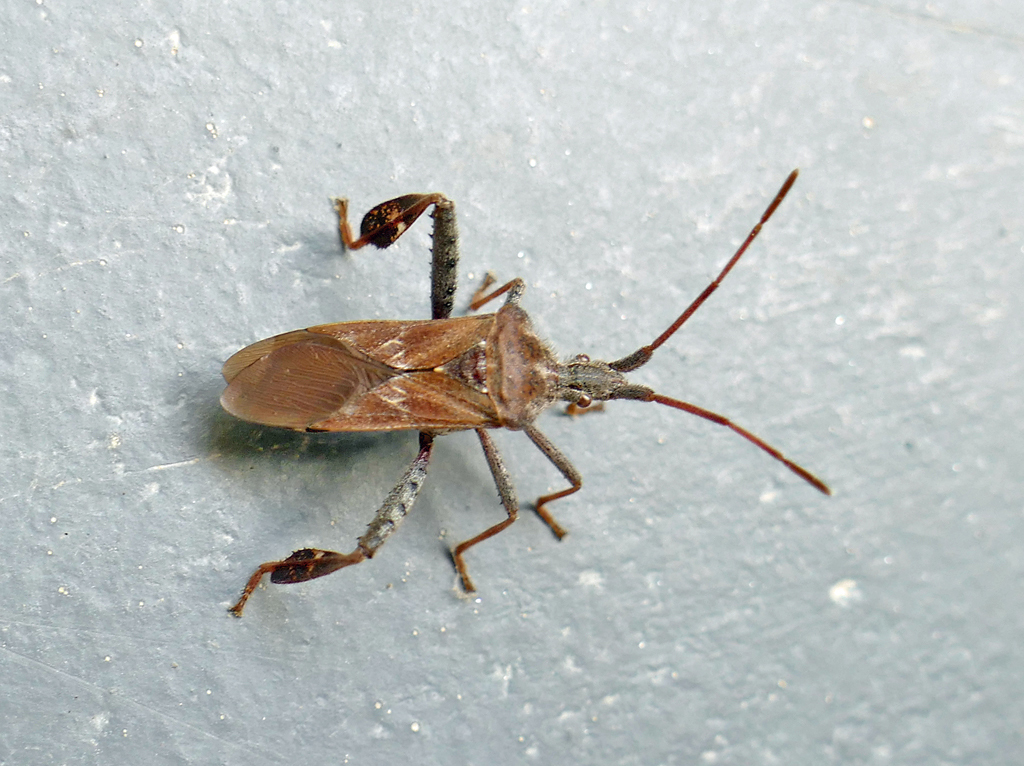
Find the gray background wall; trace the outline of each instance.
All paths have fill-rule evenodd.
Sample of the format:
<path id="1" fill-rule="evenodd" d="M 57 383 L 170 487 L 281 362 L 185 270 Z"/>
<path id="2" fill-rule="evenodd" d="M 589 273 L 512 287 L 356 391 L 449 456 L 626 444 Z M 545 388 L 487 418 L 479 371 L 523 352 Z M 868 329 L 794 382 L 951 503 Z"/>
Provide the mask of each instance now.
<path id="1" fill-rule="evenodd" d="M 988 2 L 591 3 L 287 2 L 87 3 L 6 1 L 0 58 L 0 373 L 3 470 L 0 474 L 0 763 L 184 763 L 975 764 L 1016 762 L 1023 733 L 1021 391 L 1024 212 L 1024 15 L 1017 4 Z M 461 597 L 446 550 L 500 518 L 496 494 L 473 434 L 443 438 L 415 514 L 374 561 L 307 585 L 259 589 L 241 622 L 226 613 L 255 564 L 309 545 L 348 550 L 416 450 L 414 435 L 307 437 L 241 424 L 219 410 L 220 363 L 257 338 L 321 322 L 428 315 L 428 227 L 422 223 L 390 252 L 340 253 L 328 196 L 348 195 L 357 214 L 398 193 L 441 190 L 458 202 L 463 241 L 462 285 L 473 286 L 485 270 L 528 281 L 525 307 L 559 351 L 615 358 L 654 338 L 717 271 L 794 165 L 803 170 L 795 190 L 725 286 L 636 379 L 731 416 L 829 480 L 838 494 L 827 500 L 739 438 L 678 411 L 624 402 L 577 421 L 551 412 L 542 427 L 585 474 L 584 491 L 552 507 L 572 534 L 559 544 L 532 513 L 468 555 L 479 597 Z M 496 435 L 524 501 L 564 484 L 521 434 Z"/>

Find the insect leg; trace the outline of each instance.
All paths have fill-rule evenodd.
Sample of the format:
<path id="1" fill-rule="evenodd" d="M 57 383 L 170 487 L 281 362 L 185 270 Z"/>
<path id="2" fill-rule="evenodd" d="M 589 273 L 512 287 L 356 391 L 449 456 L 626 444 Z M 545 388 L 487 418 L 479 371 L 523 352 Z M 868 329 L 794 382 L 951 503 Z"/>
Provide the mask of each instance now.
<path id="1" fill-rule="evenodd" d="M 400 482 L 389 494 L 365 533 L 359 540 L 359 548 L 365 552 L 368 557 L 372 557 L 399 525 L 414 504 L 426 475 L 434 438 L 432 434 L 420 432 L 420 451 Z"/>
<path id="2" fill-rule="evenodd" d="M 489 271 L 486 272 L 480 285 L 472 295 L 470 301 L 470 309 L 478 308 L 482 304 L 478 302 L 480 298 L 487 294 L 488 289 L 497 281 L 493 273 Z"/>
<path id="3" fill-rule="evenodd" d="M 527 285 L 521 278 L 516 278 L 508 282 L 499 288 L 486 295 L 480 295 L 495 281 L 492 275 L 488 274 L 483 284 L 476 292 L 470 305 L 470 310 L 475 310 L 505 293 L 509 293 L 505 302 L 509 304 L 518 305 Z"/>
<path id="4" fill-rule="evenodd" d="M 241 618 L 245 604 L 265 574 L 270 574 L 274 584 L 287 584 L 303 582 L 330 574 L 342 568 L 359 563 L 373 556 L 377 550 L 396 529 L 413 505 L 425 478 L 432 448 L 433 435 L 420 433 L 420 452 L 399 483 L 389 494 L 365 533 L 358 541 L 358 547 L 350 553 L 343 554 L 332 551 L 316 549 L 304 549 L 294 552 L 285 560 L 263 563 L 251 576 L 238 602 L 228 610 Z"/>
<path id="5" fill-rule="evenodd" d="M 576 403 L 571 403 L 566 406 L 564 413 L 566 415 L 574 417 L 591 413 L 605 411 L 604 402 L 597 402 L 587 407 L 583 407 Z"/>
<path id="6" fill-rule="evenodd" d="M 545 507 L 547 503 L 570 495 L 578 491 L 582 486 L 582 476 L 563 453 L 545 436 L 534 425 L 524 429 L 526 434 L 572 485 L 567 489 L 538 498 L 535 509 L 538 514 L 548 525 L 556 536 L 561 539 L 567 534 L 567 530 L 560 526 Z"/>
<path id="7" fill-rule="evenodd" d="M 346 249 L 355 250 L 369 244 L 381 249 L 390 247 L 430 206 L 449 202 L 443 194 L 438 193 L 405 195 L 379 204 L 366 213 L 360 225 L 360 235 L 358 239 L 354 239 L 347 217 L 347 199 L 339 198 L 331 198 L 339 219 L 339 232 L 342 243 Z"/>
<path id="8" fill-rule="evenodd" d="M 518 513 L 518 502 L 514 486 L 501 458 L 488 433 L 483 429 L 476 429 L 486 458 L 494 479 L 503 506 L 507 514 L 507 518 L 472 538 L 459 544 L 452 553 L 455 565 L 466 591 L 471 593 L 476 590 L 468 574 L 463 555 L 468 549 L 500 532 L 509 526 L 516 520 Z"/>
<path id="9" fill-rule="evenodd" d="M 332 199 L 338 218 L 339 233 L 344 248 L 354 251 L 368 244 L 381 248 L 389 247 L 433 204 L 434 210 L 431 215 L 434 220 L 433 233 L 433 259 L 431 276 L 432 288 L 432 319 L 449 318 L 453 309 L 459 254 L 458 231 L 454 203 L 439 193 L 406 195 L 382 203 L 371 209 L 362 219 L 359 239 L 354 237 L 347 216 L 347 199 L 337 198 Z"/>
<path id="10" fill-rule="evenodd" d="M 436 202 L 432 216 L 434 221 L 433 230 L 431 289 L 432 319 L 445 319 L 451 317 L 457 285 L 457 270 L 459 258 L 459 237 L 454 203 L 443 198 Z"/>

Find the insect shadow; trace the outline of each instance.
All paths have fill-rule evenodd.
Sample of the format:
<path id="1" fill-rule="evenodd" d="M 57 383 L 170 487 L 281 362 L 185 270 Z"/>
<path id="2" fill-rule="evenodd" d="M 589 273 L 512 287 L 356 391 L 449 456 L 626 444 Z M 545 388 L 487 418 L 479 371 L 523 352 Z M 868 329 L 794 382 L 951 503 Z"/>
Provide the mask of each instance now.
<path id="1" fill-rule="evenodd" d="M 288 482 L 300 486 L 316 486 L 323 494 L 342 498 L 339 504 L 346 514 L 356 503 L 364 501 L 379 479 L 385 485 L 389 482 L 384 476 L 389 468 L 402 465 L 402 458 L 396 456 L 408 451 L 408 436 L 397 432 L 377 435 L 361 433 L 310 434 L 247 423 L 231 417 L 222 411 L 208 425 L 206 453 L 217 455 L 216 464 L 226 474 L 246 477 L 246 483 L 253 481 L 251 472 L 255 472 L 260 489 L 253 490 L 254 499 L 258 499 L 262 492 L 281 490 L 281 464 L 287 466 Z"/>
<path id="2" fill-rule="evenodd" d="M 577 411 L 603 401 L 621 399 L 662 404 L 727 428 L 778 461 L 821 493 L 832 494 L 824 482 L 757 436 L 720 414 L 657 392 L 624 376 L 644 365 L 718 288 L 796 182 L 797 171 L 792 172 L 747 237 L 717 276 L 656 340 L 617 360 L 605 363 L 580 353 L 561 360 L 534 331 L 530 319 L 520 305 L 527 284 L 518 277 L 495 289 L 490 274 L 469 305 L 474 310 L 503 295 L 504 303 L 496 312 L 452 318 L 459 255 L 455 205 L 440 193 L 404 195 L 374 207 L 363 218 L 358 239 L 349 228 L 346 199 L 335 200 L 342 243 L 347 250 L 390 247 L 425 211 L 432 208 L 431 320 L 371 320 L 321 325 L 264 339 L 237 352 L 222 367 L 227 386 L 220 400 L 225 410 L 244 421 L 300 432 L 381 432 L 418 430 L 419 452 L 350 554 L 311 548 L 295 551 L 286 559 L 264 563 L 255 570 L 231 612 L 238 617 L 265 573 L 278 585 L 308 581 L 372 558 L 405 518 L 422 489 L 436 436 L 473 429 L 477 435 L 507 517 L 455 546 L 451 554 L 465 591 L 475 591 L 464 557 L 468 550 L 500 532 L 517 520 L 519 504 L 511 477 L 489 432 L 494 428 L 522 431 L 567 480 L 569 487 L 540 497 L 533 508 L 559 539 L 567 534 L 546 506 L 581 490 L 583 478 L 573 464 L 534 424 L 541 412 L 561 401 Z"/>

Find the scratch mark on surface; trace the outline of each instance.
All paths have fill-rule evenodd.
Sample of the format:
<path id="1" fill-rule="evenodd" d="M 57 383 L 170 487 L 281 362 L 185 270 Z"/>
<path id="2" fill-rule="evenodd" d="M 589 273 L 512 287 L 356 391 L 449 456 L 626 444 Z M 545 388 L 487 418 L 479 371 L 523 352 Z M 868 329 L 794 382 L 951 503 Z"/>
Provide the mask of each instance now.
<path id="1" fill-rule="evenodd" d="M 0 647 L 5 652 L 21 660 L 25 665 L 40 668 L 64 679 L 71 681 L 89 689 L 104 697 L 116 697 L 160 719 L 223 744 L 227 747 L 259 757 L 268 757 L 264 753 L 226 739 L 161 711 L 151 706 L 129 697 L 123 696 L 89 681 L 37 659 L 28 656 L 7 647 Z M 285 760 L 283 755 L 270 751 L 270 755 L 279 763 Z"/>
<path id="2" fill-rule="evenodd" d="M 192 466 L 205 460 L 219 458 L 221 453 L 216 453 L 203 457 L 196 457 L 191 459 L 165 464 L 156 465 L 143 469 L 143 472 L 149 472 L 165 470 L 174 468 Z"/>
<path id="3" fill-rule="evenodd" d="M 109 261 L 103 258 L 95 258 L 86 260 L 67 263 L 35 274 L 27 277 L 20 272 L 17 272 L 3 279 L 0 284 L 5 284 L 13 280 L 20 278 L 24 278 L 28 280 L 34 280 L 60 274 L 65 271 L 79 267 L 98 264 L 102 266 L 107 264 Z"/>
<path id="4" fill-rule="evenodd" d="M 1024 36 L 1011 34 L 994 29 L 974 25 L 963 22 L 951 21 L 932 15 L 899 10 L 883 5 L 879 5 L 861 0 L 844 0 L 848 3 L 881 13 L 894 18 L 914 22 L 929 24 L 957 34 L 971 34 L 983 37 L 1004 40 L 1019 45 L 1024 45 Z"/>
<path id="5" fill-rule="evenodd" d="M 166 635 L 148 636 L 142 634 L 82 628 L 32 622 L 20 620 L 0 619 L 0 625 L 30 629 L 51 631 L 59 635 L 92 636 L 104 639 L 116 639 L 161 647 L 195 648 L 196 644 L 194 640 L 169 640 Z M 226 654 L 257 658 L 264 661 L 278 663 L 301 663 L 308 662 L 309 655 L 307 651 L 297 651 L 290 655 L 269 655 L 251 651 L 250 647 L 240 648 L 225 647 L 217 645 L 216 651 L 220 654 Z M 206 640 L 207 646 L 212 642 Z"/>

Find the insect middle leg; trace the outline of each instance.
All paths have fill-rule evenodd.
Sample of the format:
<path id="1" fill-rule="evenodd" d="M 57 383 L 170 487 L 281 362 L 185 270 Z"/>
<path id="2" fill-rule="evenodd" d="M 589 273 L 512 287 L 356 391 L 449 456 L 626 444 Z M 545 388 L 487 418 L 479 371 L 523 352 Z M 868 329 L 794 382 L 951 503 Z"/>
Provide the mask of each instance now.
<path id="1" fill-rule="evenodd" d="M 454 563 L 462 581 L 464 589 L 469 593 L 476 590 L 466 568 L 463 556 L 468 549 L 504 530 L 516 520 L 518 515 L 518 501 L 513 483 L 500 455 L 487 431 L 483 429 L 476 429 L 503 506 L 507 514 L 506 519 L 490 527 L 474 537 L 457 545 L 452 554 Z"/>
<path id="2" fill-rule="evenodd" d="M 325 576 L 343 568 L 371 558 L 397 528 L 414 504 L 425 478 L 433 444 L 433 435 L 420 432 L 420 452 L 395 488 L 390 492 L 363 536 L 359 538 L 357 548 L 348 554 L 318 549 L 304 549 L 293 552 L 286 560 L 267 562 L 259 566 L 250 578 L 238 602 L 228 610 L 237 617 L 241 617 L 245 604 L 265 574 L 271 574 L 271 583 L 286 584 L 303 582 Z"/>
<path id="3" fill-rule="evenodd" d="M 526 434 L 541 451 L 555 466 L 570 483 L 571 487 L 558 492 L 542 496 L 536 501 L 535 511 L 548 525 L 556 536 L 561 539 L 567 534 L 567 530 L 561 527 L 546 508 L 546 504 L 552 501 L 563 498 L 580 490 L 582 486 L 582 476 L 565 455 L 545 436 L 535 427 L 531 426 L 523 430 Z"/>

